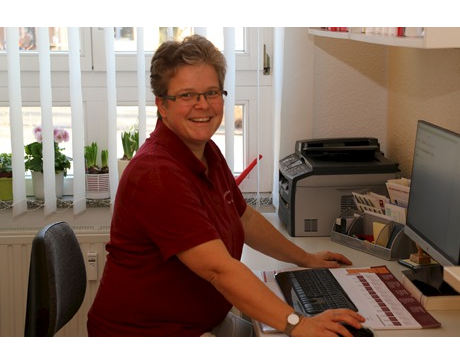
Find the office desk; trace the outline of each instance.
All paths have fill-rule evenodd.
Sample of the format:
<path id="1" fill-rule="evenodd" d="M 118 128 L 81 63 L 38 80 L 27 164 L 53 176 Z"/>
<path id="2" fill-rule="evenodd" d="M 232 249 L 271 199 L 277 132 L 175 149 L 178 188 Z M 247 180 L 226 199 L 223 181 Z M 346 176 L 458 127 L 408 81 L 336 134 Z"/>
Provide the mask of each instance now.
<path id="1" fill-rule="evenodd" d="M 275 227 L 297 245 L 309 252 L 318 252 L 328 250 L 343 254 L 352 261 L 354 267 L 362 267 L 386 265 L 395 276 L 401 280 L 402 276 L 401 271 L 409 269 L 402 266 L 395 261 L 389 261 L 377 257 L 342 245 L 331 241 L 329 237 L 292 237 L 288 235 L 285 228 L 280 222 L 276 213 L 263 214 Z M 438 311 L 429 311 L 432 316 L 441 323 L 441 327 L 433 329 L 403 330 L 374 330 L 375 336 L 408 336 L 412 337 L 435 336 L 460 336 L 460 310 Z M 251 270 L 278 270 L 288 268 L 294 266 L 265 256 L 245 246 L 243 253 L 242 260 Z M 259 332 L 256 334 L 266 336 L 278 336 L 283 334 L 268 334 Z M 258 330 L 258 325 L 255 325 L 256 331 Z"/>

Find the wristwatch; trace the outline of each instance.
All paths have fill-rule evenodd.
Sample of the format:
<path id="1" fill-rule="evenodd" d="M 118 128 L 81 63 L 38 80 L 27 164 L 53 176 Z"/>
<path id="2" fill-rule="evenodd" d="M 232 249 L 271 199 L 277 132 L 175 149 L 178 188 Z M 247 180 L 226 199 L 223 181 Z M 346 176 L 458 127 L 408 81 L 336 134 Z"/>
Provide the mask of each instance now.
<path id="1" fill-rule="evenodd" d="M 301 321 L 301 320 L 304 316 L 300 313 L 296 311 L 294 311 L 294 312 L 289 315 L 288 314 L 285 330 L 284 328 L 284 333 L 290 337 L 293 330 Z"/>

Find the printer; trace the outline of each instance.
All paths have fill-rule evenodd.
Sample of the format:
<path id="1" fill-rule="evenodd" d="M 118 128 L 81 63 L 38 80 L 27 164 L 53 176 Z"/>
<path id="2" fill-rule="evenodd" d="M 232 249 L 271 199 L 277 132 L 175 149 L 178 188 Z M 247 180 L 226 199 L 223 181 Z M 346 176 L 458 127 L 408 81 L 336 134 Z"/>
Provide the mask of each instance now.
<path id="1" fill-rule="evenodd" d="M 294 236 L 330 236 L 332 227 L 338 217 L 344 210 L 355 207 L 352 192 L 373 192 L 386 195 L 386 180 L 400 178 L 400 170 L 397 163 L 393 163 L 384 157 L 377 138 L 355 138 L 340 138 L 300 140 L 295 143 L 295 152 L 281 159 L 279 163 L 279 205 L 278 214 L 281 221 L 286 227 L 289 235 Z"/>

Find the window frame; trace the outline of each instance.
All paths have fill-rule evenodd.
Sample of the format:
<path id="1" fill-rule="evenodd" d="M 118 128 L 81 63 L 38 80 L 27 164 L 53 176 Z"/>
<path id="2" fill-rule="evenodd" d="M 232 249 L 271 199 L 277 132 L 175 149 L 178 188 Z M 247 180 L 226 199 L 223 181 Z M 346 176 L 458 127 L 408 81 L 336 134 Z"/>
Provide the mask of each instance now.
<path id="1" fill-rule="evenodd" d="M 273 179 L 273 124 L 271 94 L 272 76 L 262 74 L 262 64 L 263 44 L 267 44 L 267 49 L 272 49 L 273 39 L 273 28 L 247 28 L 245 42 L 248 52 L 236 54 L 236 76 L 235 103 L 245 105 L 244 142 L 244 166 L 249 165 L 260 153 L 264 157 L 260 166 L 260 177 L 253 171 L 240 186 L 243 192 L 271 192 Z M 107 122 L 107 97 L 105 73 L 105 53 L 103 61 L 95 56 L 98 50 L 104 52 L 104 43 L 103 28 L 81 28 L 82 91 L 84 107 L 85 129 L 85 141 L 95 141 L 102 147 L 106 147 L 108 143 Z M 116 54 L 117 80 L 117 106 L 137 106 L 136 53 Z M 22 96 L 23 106 L 40 105 L 38 52 L 21 53 L 21 65 L 26 72 L 21 72 Z M 70 106 L 70 98 L 68 72 L 68 61 L 67 52 L 55 52 L 51 54 L 52 68 L 53 106 Z M 8 87 L 6 67 L 7 62 L 5 52 L 0 57 L 0 105 L 8 105 Z M 148 77 L 152 53 L 146 55 L 146 106 L 154 105 L 154 98 L 149 86 Z M 72 175 L 66 178 L 64 194 L 71 190 Z"/>
<path id="2" fill-rule="evenodd" d="M 244 40 L 246 52 L 236 52 L 236 70 L 257 70 L 258 59 L 259 57 L 257 47 L 258 28 L 248 27 L 245 32 L 245 40 Z M 92 49 L 93 53 L 93 71 L 106 71 L 106 65 L 104 43 L 104 28 L 98 27 L 93 27 L 91 30 L 91 35 L 94 45 Z M 116 54 L 115 60 L 117 71 L 137 71 L 137 61 L 134 52 L 125 52 Z M 150 72 L 150 62 L 154 52 L 145 52 L 145 71 Z M 95 46 L 100 44 L 103 46 Z"/>
<path id="3" fill-rule="evenodd" d="M 80 28 L 80 53 L 81 71 L 92 71 L 92 41 L 91 28 L 85 28 Z M 21 71 L 32 72 L 39 70 L 38 51 L 20 51 Z M 69 67 L 68 52 L 64 51 L 52 51 L 50 56 L 51 68 L 53 72 L 68 71 Z M 0 71 L 7 71 L 7 56 L 5 51 L 0 51 Z"/>

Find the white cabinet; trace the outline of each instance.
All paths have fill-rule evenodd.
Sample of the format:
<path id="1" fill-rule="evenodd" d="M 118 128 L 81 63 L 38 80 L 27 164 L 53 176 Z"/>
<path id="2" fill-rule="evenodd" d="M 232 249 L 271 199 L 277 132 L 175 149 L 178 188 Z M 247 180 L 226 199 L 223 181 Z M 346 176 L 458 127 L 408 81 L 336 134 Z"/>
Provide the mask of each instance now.
<path id="1" fill-rule="evenodd" d="M 460 27 L 425 27 L 422 37 L 401 37 L 386 35 L 369 34 L 349 32 L 340 32 L 330 31 L 319 28 L 309 28 L 309 34 L 317 36 L 341 39 L 347 39 L 364 42 L 392 46 L 406 47 L 431 49 L 442 48 L 460 48 Z"/>

